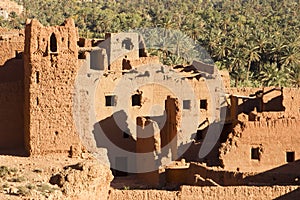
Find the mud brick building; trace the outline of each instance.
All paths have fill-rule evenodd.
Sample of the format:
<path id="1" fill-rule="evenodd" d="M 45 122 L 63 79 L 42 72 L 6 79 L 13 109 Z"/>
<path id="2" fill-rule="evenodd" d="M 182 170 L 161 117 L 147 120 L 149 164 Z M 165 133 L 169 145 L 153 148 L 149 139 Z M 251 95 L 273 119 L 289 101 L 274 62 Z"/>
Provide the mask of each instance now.
<path id="1" fill-rule="evenodd" d="M 217 72 L 213 66 L 196 61 L 189 66 L 166 66 L 160 63 L 158 57 L 149 57 L 137 33 L 106 34 L 105 39 L 96 41 L 79 37 L 73 20 L 69 19 L 61 26 L 44 27 L 36 20 L 27 20 L 25 31 L 0 29 L 0 150 L 2 154 L 37 156 L 49 154 L 60 154 L 64 156 L 81 156 L 82 151 L 97 152 L 106 159 L 116 176 L 132 174 L 147 165 L 157 167 L 157 171 L 151 174 L 141 174 L 143 181 L 153 185 L 170 183 L 175 184 L 206 185 L 216 184 L 227 185 L 271 183 L 276 184 L 298 184 L 300 149 L 300 90 L 296 88 L 230 88 L 228 72 Z M 221 124 L 223 128 L 212 151 L 203 158 L 199 158 L 198 152 L 207 140 L 209 129 L 217 123 Z M 142 161 L 138 157 L 127 157 L 127 152 L 138 153 L 151 153 L 149 163 Z M 223 85 L 215 84 L 217 77 L 221 77 Z M 161 183 L 160 173 L 165 175 L 165 183 Z M 138 137 L 149 134 L 151 137 Z"/>

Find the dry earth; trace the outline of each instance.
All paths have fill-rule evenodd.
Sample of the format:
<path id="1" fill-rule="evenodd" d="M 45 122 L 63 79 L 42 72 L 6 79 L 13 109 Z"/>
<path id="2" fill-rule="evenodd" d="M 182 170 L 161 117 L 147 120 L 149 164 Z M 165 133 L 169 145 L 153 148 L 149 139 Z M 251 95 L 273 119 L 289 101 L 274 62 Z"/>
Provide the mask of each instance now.
<path id="1" fill-rule="evenodd" d="M 52 155 L 53 156 L 26 158 L 28 157 L 0 156 L 0 199 L 27 199 L 25 200 L 44 199 L 99 199 L 98 197 L 105 199 L 107 199 L 109 184 L 113 177 L 112 176 L 110 170 L 100 165 L 92 156 L 86 156 L 89 157 L 84 159 L 76 158 L 62 158 L 58 156 Z"/>

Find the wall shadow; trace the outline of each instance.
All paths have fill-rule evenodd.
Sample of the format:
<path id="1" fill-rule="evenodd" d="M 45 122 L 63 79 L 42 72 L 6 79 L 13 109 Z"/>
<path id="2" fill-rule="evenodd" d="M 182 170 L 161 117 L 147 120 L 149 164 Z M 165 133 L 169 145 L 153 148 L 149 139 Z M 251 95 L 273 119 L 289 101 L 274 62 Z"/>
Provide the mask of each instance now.
<path id="1" fill-rule="evenodd" d="M 98 148 L 107 148 L 108 150 L 112 147 L 111 146 L 107 144 L 107 143 L 100 139 L 98 134 L 104 134 L 114 145 L 124 150 L 131 152 L 135 152 L 136 150 L 135 145 L 136 147 L 136 142 L 129 130 L 127 122 L 128 117 L 124 110 L 121 110 L 116 112 L 112 115 L 98 122 L 103 132 L 99 133 L 93 131 L 96 142 Z M 115 121 L 117 120 L 118 122 Z"/>
<path id="2" fill-rule="evenodd" d="M 267 171 L 251 176 L 246 177 L 245 180 L 248 184 L 249 185 L 300 185 L 300 160 L 296 160 L 298 161 L 291 162 L 286 164 Z"/>
<path id="3" fill-rule="evenodd" d="M 273 200 L 294 200 L 299 199 L 300 195 L 300 188 L 297 189 L 291 192 L 276 198 Z"/>
<path id="4" fill-rule="evenodd" d="M 23 59 L 17 58 L 12 58 L 14 59 L 7 60 L 4 65 L 0 66 L 0 139 L 0 155 L 26 156 L 27 154 L 25 150 L 24 143 L 24 66 Z"/>

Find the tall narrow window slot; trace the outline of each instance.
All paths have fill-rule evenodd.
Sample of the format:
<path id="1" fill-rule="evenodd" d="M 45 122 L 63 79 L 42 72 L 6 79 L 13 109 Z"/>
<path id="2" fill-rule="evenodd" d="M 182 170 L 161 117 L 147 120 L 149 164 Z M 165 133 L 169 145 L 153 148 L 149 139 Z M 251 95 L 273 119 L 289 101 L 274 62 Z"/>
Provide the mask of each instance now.
<path id="1" fill-rule="evenodd" d="M 56 37 L 54 33 L 52 33 L 52 35 L 50 37 L 50 51 L 53 52 L 57 52 L 57 41 Z"/>
<path id="2" fill-rule="evenodd" d="M 36 83 L 39 83 L 39 71 L 36 71 Z"/>

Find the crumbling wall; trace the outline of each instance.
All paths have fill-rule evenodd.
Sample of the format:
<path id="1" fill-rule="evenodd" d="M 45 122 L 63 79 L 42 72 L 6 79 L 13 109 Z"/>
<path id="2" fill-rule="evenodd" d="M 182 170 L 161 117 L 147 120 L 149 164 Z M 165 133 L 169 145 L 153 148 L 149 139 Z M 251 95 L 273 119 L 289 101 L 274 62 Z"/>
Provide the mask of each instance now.
<path id="1" fill-rule="evenodd" d="M 254 200 L 275 199 L 296 199 L 299 194 L 299 186 L 270 186 L 258 187 L 244 186 L 222 187 L 204 187 L 186 186 L 182 186 L 180 191 L 169 191 L 147 190 L 111 190 L 108 199 L 111 200 L 127 199 L 129 200 L 138 199 L 145 200 L 150 199 L 157 200 L 155 199 L 166 200 L 192 200 L 196 199 L 203 200 L 201 199 L 210 200 L 220 199 L 227 200 L 246 200 L 250 198 Z"/>
<path id="2" fill-rule="evenodd" d="M 175 160 L 178 158 L 178 154 L 177 150 L 178 146 L 177 142 L 178 138 L 182 136 L 179 133 L 181 122 L 181 112 L 180 105 L 178 99 L 179 98 L 172 98 L 169 95 L 165 101 L 165 106 L 166 114 L 167 116 L 165 125 L 162 130 L 161 133 L 162 143 L 161 141 L 162 147 L 165 147 L 163 154 L 167 155 L 170 150 L 171 153 L 171 160 Z"/>
<path id="3" fill-rule="evenodd" d="M 0 83 L 0 139 L 0 150 L 9 150 L 7 153 L 11 154 L 12 152 L 10 150 L 18 149 L 22 149 L 24 145 L 24 136 L 23 131 L 24 133 L 23 122 L 23 105 L 24 99 L 23 94 L 23 82 L 21 79 L 20 81 L 14 82 Z M 1 68 L 0 70 L 0 77 L 1 75 Z"/>
<path id="4" fill-rule="evenodd" d="M 262 102 L 262 113 L 256 110 L 243 114 L 239 113 L 238 119 L 239 121 L 235 126 L 233 130 L 228 136 L 226 142 L 222 144 L 220 151 L 220 157 L 226 170 L 239 171 L 249 171 L 260 172 L 274 168 L 287 163 L 295 161 L 299 159 L 299 149 L 297 144 L 299 143 L 300 139 L 299 135 L 300 121 L 299 115 L 300 90 L 295 88 L 264 88 L 260 90 L 258 89 L 245 89 L 241 91 L 245 96 L 250 96 L 250 94 L 256 94 L 256 96 L 260 97 Z M 291 161 L 288 160 L 289 153 L 291 157 Z"/>
<path id="5" fill-rule="evenodd" d="M 161 144 L 160 131 L 156 122 L 150 119 L 143 117 L 137 117 L 137 137 L 136 148 L 137 158 L 136 163 L 138 175 L 137 175 L 139 179 L 144 181 L 148 185 L 155 186 L 159 186 L 159 173 L 158 169 L 159 165 L 157 159 L 161 151 Z"/>
<path id="6" fill-rule="evenodd" d="M 24 50 L 24 31 L 20 30 L 10 30 L 2 28 L 0 28 L 0 44 L 1 48 L 0 55 L 0 67 L 3 67 L 8 62 L 14 58 L 18 59 L 22 59 L 22 53 Z"/>
<path id="7" fill-rule="evenodd" d="M 24 47 L 24 35 L 23 31 L 11 30 L 0 28 L 0 98 L 0 150 L 10 154 L 14 152 L 11 151 L 17 149 L 22 149 L 24 142 L 23 106 L 24 100 L 23 75 L 23 63 L 22 54 Z"/>
<path id="8" fill-rule="evenodd" d="M 123 63 L 127 60 L 127 65 L 131 65 L 128 61 L 139 58 L 139 43 L 138 34 L 136 33 L 107 33 L 105 36 L 105 41 L 101 43 L 100 43 L 99 47 L 106 49 L 106 53 L 107 53 L 109 69 L 113 71 L 121 71 Z"/>
<path id="9" fill-rule="evenodd" d="M 299 119 L 300 117 L 300 89 L 298 88 L 283 88 L 283 105 L 285 108 L 284 116 L 294 117 Z"/>
<path id="10" fill-rule="evenodd" d="M 259 200 L 270 199 L 274 199 L 300 189 L 298 186 L 274 186 L 270 187 L 266 186 L 256 187 L 247 186 L 225 187 L 201 187 L 185 186 L 181 187 L 181 199 L 190 200 L 197 199 L 202 200 L 200 199 L 210 200 L 218 199 L 231 200 L 243 200 L 252 199 Z"/>
<path id="11" fill-rule="evenodd" d="M 24 110 L 25 126 L 25 146 L 30 155 L 35 155 L 53 153 L 76 154 L 80 152 L 80 145 L 78 136 L 75 127 L 73 119 L 73 103 L 74 83 L 78 68 L 78 51 L 77 46 L 78 36 L 74 21 L 70 19 L 65 22 L 63 26 L 43 27 L 36 19 L 27 21 L 25 32 L 25 55 L 24 60 L 25 70 L 24 74 L 25 96 L 25 106 Z"/>
<path id="12" fill-rule="evenodd" d="M 287 163 L 286 156 L 286 152 L 295 152 L 295 156 L 294 160 L 300 159 L 300 150 L 299 146 L 300 138 L 300 119 L 282 118 L 284 119 L 276 119 L 265 121 L 244 122 L 236 126 L 233 131 L 228 137 L 227 141 L 222 146 L 220 150 L 220 157 L 223 162 L 224 169 L 232 171 L 246 171 L 263 172 Z M 253 154 L 252 149 L 258 149 L 258 158 L 254 158 Z"/>

